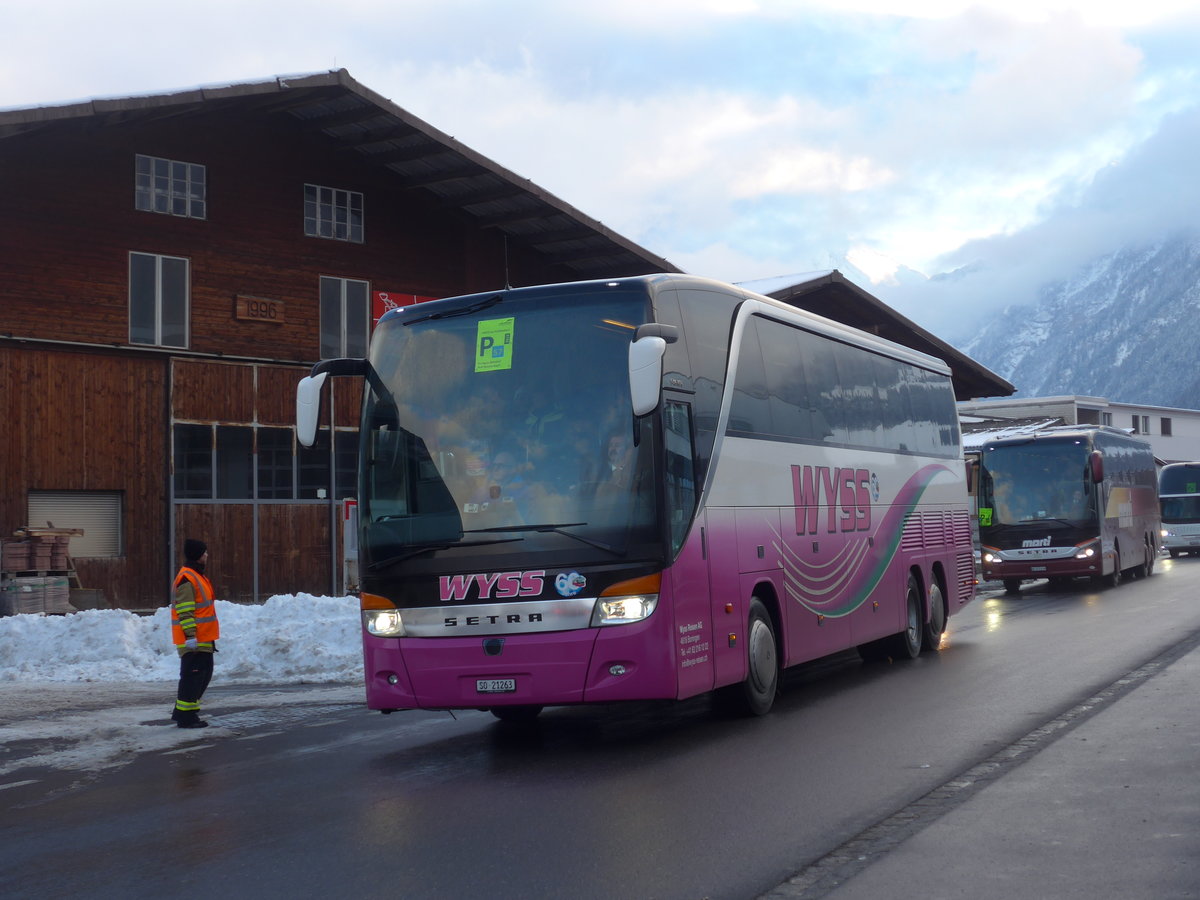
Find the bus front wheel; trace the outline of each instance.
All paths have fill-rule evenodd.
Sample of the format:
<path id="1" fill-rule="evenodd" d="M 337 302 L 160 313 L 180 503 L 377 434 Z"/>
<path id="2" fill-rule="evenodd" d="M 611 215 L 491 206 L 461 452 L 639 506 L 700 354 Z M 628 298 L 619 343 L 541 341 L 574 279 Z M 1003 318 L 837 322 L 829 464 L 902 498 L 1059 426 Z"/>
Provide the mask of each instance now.
<path id="1" fill-rule="evenodd" d="M 729 686 L 720 691 L 721 707 L 738 714 L 760 716 L 770 711 L 778 689 L 779 673 L 778 652 L 772 620 L 765 606 L 759 598 L 753 597 L 750 604 L 746 630 L 747 676 L 743 682 Z"/>
<path id="2" fill-rule="evenodd" d="M 1121 584 L 1122 580 L 1121 558 L 1119 547 L 1114 547 L 1114 568 L 1111 574 L 1107 575 L 1106 582 L 1108 587 L 1115 588 Z"/>
<path id="3" fill-rule="evenodd" d="M 1016 578 L 1008 578 L 1003 580 L 1003 584 L 1006 594 L 1016 594 L 1020 593 L 1021 580 Z"/>

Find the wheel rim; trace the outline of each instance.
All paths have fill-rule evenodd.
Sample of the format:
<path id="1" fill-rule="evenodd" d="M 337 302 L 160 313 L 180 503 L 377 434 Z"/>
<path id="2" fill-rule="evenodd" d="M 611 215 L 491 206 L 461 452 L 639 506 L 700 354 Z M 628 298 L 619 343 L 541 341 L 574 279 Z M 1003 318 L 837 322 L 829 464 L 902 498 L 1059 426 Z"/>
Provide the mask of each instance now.
<path id="1" fill-rule="evenodd" d="M 907 638 L 911 647 L 919 647 L 921 639 L 920 633 L 922 625 L 920 604 L 917 598 L 915 590 L 909 590 L 907 604 Z"/>
<path id="2" fill-rule="evenodd" d="M 759 694 L 765 694 L 772 689 L 777 672 L 775 643 L 769 627 L 760 619 L 755 619 L 751 626 L 749 646 L 749 678 L 754 691 Z"/>
<path id="3" fill-rule="evenodd" d="M 946 622 L 945 608 L 941 591 L 939 585 L 935 584 L 931 587 L 930 596 L 930 630 L 933 635 L 940 637 L 944 631 Z"/>

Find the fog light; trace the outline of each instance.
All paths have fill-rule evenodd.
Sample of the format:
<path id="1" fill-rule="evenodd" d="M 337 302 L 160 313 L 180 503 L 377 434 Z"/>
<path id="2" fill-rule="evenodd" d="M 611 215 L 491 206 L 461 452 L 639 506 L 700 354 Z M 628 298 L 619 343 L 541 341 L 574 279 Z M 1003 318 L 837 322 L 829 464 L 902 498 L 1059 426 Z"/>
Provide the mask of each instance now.
<path id="1" fill-rule="evenodd" d="M 393 673 L 388 675 L 386 679 L 389 685 L 396 685 L 399 679 L 397 675 Z"/>
<path id="2" fill-rule="evenodd" d="M 616 676 L 620 676 L 626 674 L 626 667 L 621 664 L 613 664 L 608 670 L 611 675 Z"/>

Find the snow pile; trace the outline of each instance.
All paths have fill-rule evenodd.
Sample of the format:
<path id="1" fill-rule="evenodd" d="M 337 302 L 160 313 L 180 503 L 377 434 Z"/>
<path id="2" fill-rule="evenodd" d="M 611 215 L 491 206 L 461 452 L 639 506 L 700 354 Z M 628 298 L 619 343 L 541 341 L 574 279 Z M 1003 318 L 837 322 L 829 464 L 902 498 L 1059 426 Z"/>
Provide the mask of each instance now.
<path id="1" fill-rule="evenodd" d="M 353 682 L 363 679 L 359 608 L 356 597 L 331 598 L 300 594 L 272 596 L 263 606 L 249 606 L 218 600 L 216 604 L 222 638 L 218 641 L 217 670 L 221 683 L 262 683 L 283 684 Z M 65 616 L 20 615 L 0 618 L 0 682 L 173 682 L 179 675 L 178 656 L 171 641 L 169 609 L 164 607 L 151 616 L 139 616 L 123 610 L 88 610 Z"/>

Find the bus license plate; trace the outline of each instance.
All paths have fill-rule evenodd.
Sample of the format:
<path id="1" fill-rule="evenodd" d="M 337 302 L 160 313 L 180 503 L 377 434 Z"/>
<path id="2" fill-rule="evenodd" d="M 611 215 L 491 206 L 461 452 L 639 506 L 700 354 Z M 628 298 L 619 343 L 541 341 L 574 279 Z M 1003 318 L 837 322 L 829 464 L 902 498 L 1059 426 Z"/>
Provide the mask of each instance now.
<path id="1" fill-rule="evenodd" d="M 499 679 L 481 679 L 477 680 L 477 693 L 510 693 L 516 691 L 516 682 L 515 678 L 501 678 Z"/>
<path id="2" fill-rule="evenodd" d="M 1047 566 L 1031 566 L 1031 571 L 1038 572 L 1042 572 L 1047 571 Z"/>

